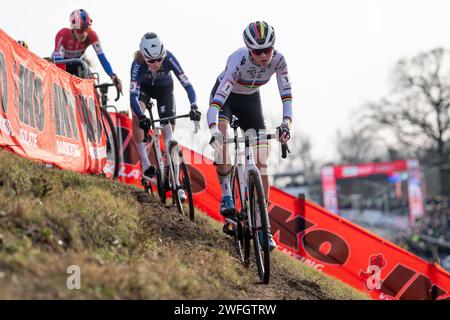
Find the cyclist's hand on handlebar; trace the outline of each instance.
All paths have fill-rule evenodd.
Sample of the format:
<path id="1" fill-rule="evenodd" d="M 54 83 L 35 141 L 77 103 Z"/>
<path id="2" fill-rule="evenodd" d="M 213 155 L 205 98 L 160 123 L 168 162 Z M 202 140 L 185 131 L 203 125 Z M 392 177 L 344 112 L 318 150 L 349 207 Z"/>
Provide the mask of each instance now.
<path id="1" fill-rule="evenodd" d="M 192 104 L 191 107 L 191 111 L 189 112 L 189 116 L 191 121 L 200 121 L 201 119 L 201 112 L 197 110 L 199 109 L 198 108 L 196 104 Z"/>
<path id="2" fill-rule="evenodd" d="M 279 142 L 283 144 L 286 144 L 289 140 L 291 136 L 290 135 L 289 120 L 287 120 L 285 119 L 282 124 L 278 127 L 277 128 L 279 136 Z"/>
<path id="3" fill-rule="evenodd" d="M 145 116 L 146 115 L 141 115 L 139 118 L 139 126 L 143 131 L 147 132 L 149 131 L 151 127 L 151 123 L 150 119 Z"/>
<path id="4" fill-rule="evenodd" d="M 111 77 L 112 80 L 118 91 L 123 95 L 122 90 L 122 83 L 120 79 L 118 78 L 116 74 L 112 74 Z"/>

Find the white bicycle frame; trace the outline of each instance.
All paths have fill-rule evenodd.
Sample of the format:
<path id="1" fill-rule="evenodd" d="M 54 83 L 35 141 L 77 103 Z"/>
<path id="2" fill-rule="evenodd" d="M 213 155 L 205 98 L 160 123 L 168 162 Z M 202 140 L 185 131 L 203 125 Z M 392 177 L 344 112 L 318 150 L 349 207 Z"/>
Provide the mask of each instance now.
<path id="1" fill-rule="evenodd" d="M 177 190 L 179 189 L 180 185 L 179 179 L 174 178 L 179 176 L 179 165 L 174 165 L 175 171 L 171 164 L 172 164 L 172 159 L 170 147 L 172 143 L 173 144 L 178 145 L 178 141 L 174 138 L 171 124 L 169 122 L 165 125 L 153 125 L 153 135 L 150 142 L 150 148 L 152 144 L 154 144 L 156 153 L 156 158 L 158 167 L 161 173 L 161 181 L 162 185 L 165 185 L 166 180 L 164 161 L 161 151 L 161 147 L 159 137 L 161 134 L 162 130 L 166 130 L 165 135 L 164 143 L 165 149 L 165 155 L 169 170 L 169 188 L 171 188 L 174 182 Z"/>
<path id="2" fill-rule="evenodd" d="M 225 139 L 225 146 L 227 144 L 234 143 L 235 147 L 235 154 L 234 165 L 237 169 L 240 187 L 240 196 L 244 201 L 245 210 L 247 217 L 247 221 L 249 225 L 249 229 L 253 231 L 253 222 L 251 218 L 250 207 L 248 200 L 249 199 L 248 194 L 248 181 L 250 173 L 254 173 L 254 175 L 259 181 L 262 187 L 263 186 L 260 172 L 254 160 L 254 156 L 252 142 L 258 141 L 258 138 L 249 136 L 238 138 L 237 129 L 234 129 L 234 138 Z M 256 228 L 261 228 L 261 222 L 260 215 L 256 215 Z M 240 146 L 242 142 L 245 144 L 244 150 L 245 162 L 242 162 L 242 152 Z M 267 224 L 270 231 L 270 222 L 267 210 L 265 210 Z M 267 140 L 275 139 L 274 135 L 268 135 Z M 266 203 L 265 198 L 263 203 Z"/>
<path id="3" fill-rule="evenodd" d="M 169 170 L 169 187 L 171 187 L 171 183 L 175 180 L 175 186 L 178 188 L 180 185 L 179 180 L 174 178 L 179 176 L 179 166 L 177 165 L 174 166 L 177 172 L 174 172 L 172 165 L 172 158 L 170 150 L 170 144 L 178 142 L 172 137 L 171 139 L 170 137 L 173 133 L 170 123 L 164 127 L 162 126 L 154 126 L 154 133 L 150 145 L 153 144 L 155 145 L 157 164 L 160 170 L 161 174 L 161 181 L 164 186 L 166 177 L 165 172 L 164 160 L 162 156 L 161 147 L 159 138 L 161 131 L 165 129 L 170 132 L 166 132 L 166 137 L 164 141 L 165 148 L 164 155 L 165 155 Z"/>

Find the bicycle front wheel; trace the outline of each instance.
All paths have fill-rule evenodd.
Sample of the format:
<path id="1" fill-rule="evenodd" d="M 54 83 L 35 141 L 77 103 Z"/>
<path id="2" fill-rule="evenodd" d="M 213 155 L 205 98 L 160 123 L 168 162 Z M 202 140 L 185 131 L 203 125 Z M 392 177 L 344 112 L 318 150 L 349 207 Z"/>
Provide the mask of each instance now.
<path id="1" fill-rule="evenodd" d="M 238 171 L 239 170 L 237 166 L 234 166 L 232 170 L 231 179 L 231 189 L 233 198 L 233 202 L 235 206 L 237 221 L 237 226 L 235 238 L 235 243 L 237 254 L 239 258 L 244 265 L 244 267 L 248 267 L 250 259 L 250 236 L 248 228 L 247 217 L 247 209 L 245 201 L 242 197 L 240 181 Z"/>
<path id="2" fill-rule="evenodd" d="M 120 160 L 119 153 L 119 145 L 116 130 L 111 118 L 108 112 L 104 108 L 100 108 L 102 119 L 102 124 L 106 134 L 107 142 L 106 148 L 107 154 L 107 163 L 105 167 L 107 170 L 106 174 L 110 173 L 113 179 L 117 179 L 119 172 L 119 164 Z"/>
<path id="3" fill-rule="evenodd" d="M 171 145 L 171 153 L 172 163 L 174 174 L 175 179 L 178 179 L 178 188 L 177 183 L 173 182 L 173 198 L 176 203 L 178 211 L 185 216 L 185 209 L 188 211 L 189 217 L 191 221 L 194 221 L 195 217 L 194 203 L 190 178 L 188 167 L 184 160 L 183 154 L 178 144 Z M 186 202 L 182 201 L 178 195 L 178 190 L 183 190 L 186 197 Z M 187 208 L 185 208 L 184 204 L 185 203 L 187 204 Z"/>
<path id="4" fill-rule="evenodd" d="M 268 232 L 269 232 L 268 227 L 267 211 L 265 203 L 265 197 L 260 176 L 259 174 L 251 171 L 248 176 L 249 188 L 249 194 L 250 210 L 252 222 L 252 233 L 255 257 L 259 276 L 261 280 L 264 284 L 268 284 L 270 277 L 270 254 Z"/>

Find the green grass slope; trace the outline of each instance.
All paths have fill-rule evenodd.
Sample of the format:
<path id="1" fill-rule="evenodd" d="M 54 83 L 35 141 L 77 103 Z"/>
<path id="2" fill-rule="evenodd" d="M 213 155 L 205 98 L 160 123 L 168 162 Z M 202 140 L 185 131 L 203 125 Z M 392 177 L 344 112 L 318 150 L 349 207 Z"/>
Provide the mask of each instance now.
<path id="1" fill-rule="evenodd" d="M 231 242 L 220 230 L 220 224 L 198 212 L 195 224 L 182 216 L 174 209 L 161 206 L 156 199 L 140 190 L 120 183 L 110 181 L 100 176 L 91 176 L 54 169 L 48 169 L 42 164 L 18 157 L 0 149 L 0 299 L 369 299 L 365 295 L 319 272 L 315 271 L 277 251 L 273 252 L 271 281 L 269 285 L 259 285 L 254 264 L 247 270 L 237 261 Z M 79 266 L 81 274 L 81 290 L 71 290 L 67 289 L 67 268 L 72 265 Z"/>

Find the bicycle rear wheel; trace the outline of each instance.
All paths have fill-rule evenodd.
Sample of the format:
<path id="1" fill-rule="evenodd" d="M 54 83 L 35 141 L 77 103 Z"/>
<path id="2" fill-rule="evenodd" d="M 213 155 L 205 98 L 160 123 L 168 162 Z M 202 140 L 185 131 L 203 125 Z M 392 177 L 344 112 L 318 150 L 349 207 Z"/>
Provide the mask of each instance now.
<path id="1" fill-rule="evenodd" d="M 238 167 L 234 166 L 232 170 L 231 179 L 231 185 L 233 200 L 235 206 L 237 221 L 237 225 L 235 237 L 234 237 L 237 254 L 239 258 L 244 265 L 244 267 L 248 267 L 250 259 L 250 236 L 246 219 L 247 219 L 247 209 L 246 204 L 244 200 L 241 196 L 241 188 L 240 181 L 238 173 Z"/>
<path id="2" fill-rule="evenodd" d="M 102 119 L 102 124 L 106 134 L 107 142 L 106 148 L 107 154 L 107 163 L 106 165 L 108 168 L 107 172 L 111 174 L 113 179 L 117 179 L 119 172 L 119 163 L 120 159 L 119 152 L 119 145 L 116 130 L 109 114 L 104 108 L 100 108 Z"/>
<path id="3" fill-rule="evenodd" d="M 179 185 L 177 188 L 175 181 L 173 184 L 173 198 L 176 203 L 178 211 L 185 216 L 185 208 L 183 203 L 178 196 L 178 190 L 182 189 L 185 193 L 187 198 L 187 211 L 189 214 L 190 221 L 194 221 L 195 217 L 194 203 L 191 184 L 188 167 L 184 160 L 183 154 L 178 144 L 174 143 L 171 147 L 171 155 L 172 163 L 174 174 L 178 171 L 178 175 L 174 179 L 178 179 Z M 176 170 L 176 166 L 178 166 L 178 170 Z"/>
<path id="4" fill-rule="evenodd" d="M 265 284 L 269 283 L 270 275 L 270 254 L 268 232 L 267 210 L 265 204 L 265 198 L 260 175 L 251 171 L 248 176 L 249 188 L 249 194 L 250 210 L 252 222 L 252 233 L 255 257 L 259 276 L 262 282 Z"/>

